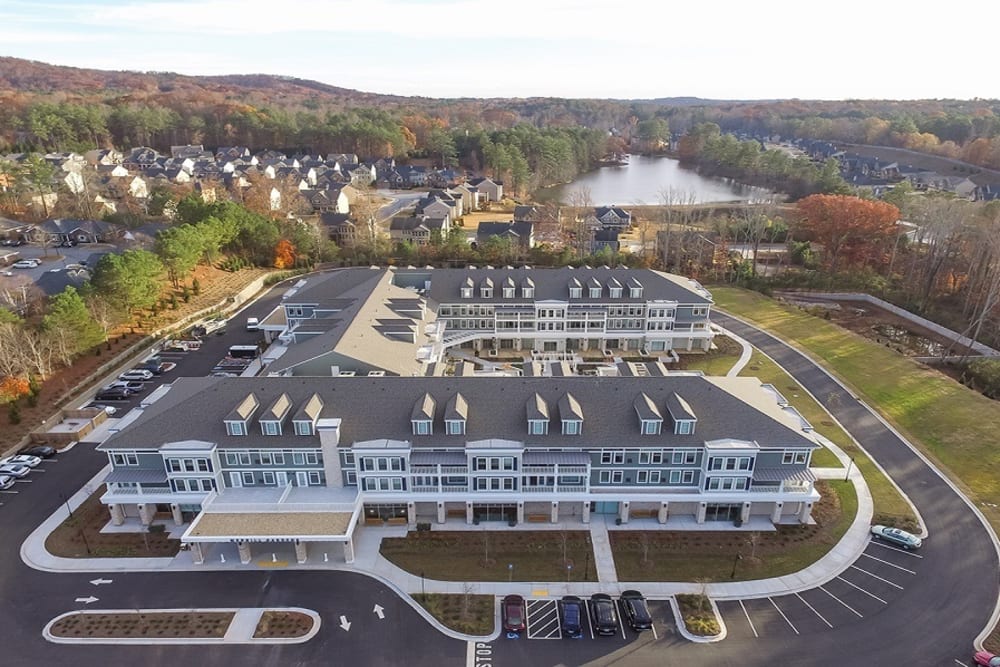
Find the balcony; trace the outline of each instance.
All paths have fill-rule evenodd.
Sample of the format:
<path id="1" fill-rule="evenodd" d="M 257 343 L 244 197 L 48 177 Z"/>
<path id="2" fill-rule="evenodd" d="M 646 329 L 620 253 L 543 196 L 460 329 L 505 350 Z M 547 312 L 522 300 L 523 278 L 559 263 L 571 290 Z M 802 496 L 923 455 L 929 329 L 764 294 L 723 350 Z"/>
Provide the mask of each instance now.
<path id="1" fill-rule="evenodd" d="M 468 474 L 468 466 L 441 466 L 440 471 L 443 474 Z"/>

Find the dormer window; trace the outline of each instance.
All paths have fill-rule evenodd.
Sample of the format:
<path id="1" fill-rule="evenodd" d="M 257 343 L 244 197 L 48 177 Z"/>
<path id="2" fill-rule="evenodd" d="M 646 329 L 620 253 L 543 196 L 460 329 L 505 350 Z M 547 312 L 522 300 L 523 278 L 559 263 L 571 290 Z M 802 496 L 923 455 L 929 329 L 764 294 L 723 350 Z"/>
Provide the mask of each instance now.
<path id="1" fill-rule="evenodd" d="M 560 399 L 558 404 L 562 426 L 562 435 L 580 435 L 582 431 L 583 414 L 582 409 L 578 401 L 570 393 L 566 393 Z"/>
<path id="2" fill-rule="evenodd" d="M 246 423 L 242 421 L 225 421 L 226 427 L 227 435 L 234 436 L 243 436 L 247 435 Z"/>
<path id="3" fill-rule="evenodd" d="M 666 406 L 673 420 L 673 431 L 675 435 L 689 435 L 694 433 L 697 420 L 697 418 L 691 406 L 681 397 L 676 393 L 672 393 L 667 399 Z"/>
<path id="4" fill-rule="evenodd" d="M 473 287 L 462 287 L 461 294 L 462 298 L 471 299 L 473 295 Z"/>
<path id="5" fill-rule="evenodd" d="M 253 393 L 250 393 L 231 411 L 224 420 L 226 427 L 227 434 L 233 436 L 246 436 L 248 433 L 247 423 L 259 406 L 259 401 Z"/>
<path id="6" fill-rule="evenodd" d="M 295 434 L 301 436 L 310 436 L 314 434 L 313 427 L 313 423 L 310 421 L 306 421 L 296 420 L 294 423 Z"/>
<path id="7" fill-rule="evenodd" d="M 582 421 L 578 420 L 562 420 L 562 431 L 563 435 L 580 435 L 582 428 Z"/>
<path id="8" fill-rule="evenodd" d="M 589 298 L 600 298 L 602 290 L 601 287 L 593 287 L 593 286 L 589 288 Z"/>
<path id="9" fill-rule="evenodd" d="M 447 435 L 464 435 L 466 431 L 466 424 L 468 417 L 468 405 L 465 399 L 460 393 L 456 393 L 448 402 L 445 407 L 445 427 Z"/>
<path id="10" fill-rule="evenodd" d="M 480 291 L 482 298 L 492 298 L 493 288 L 483 286 Z"/>
<path id="11" fill-rule="evenodd" d="M 577 299 L 582 298 L 582 287 L 578 286 L 570 287 L 569 291 L 570 293 L 570 298 L 574 298 Z"/>
<path id="12" fill-rule="evenodd" d="M 643 292 L 642 287 L 630 287 L 630 298 L 636 299 L 642 297 Z"/>
<path id="13" fill-rule="evenodd" d="M 679 420 L 675 422 L 675 434 L 680 435 L 688 435 L 694 433 L 694 421 L 690 420 Z"/>
<path id="14" fill-rule="evenodd" d="M 429 420 L 413 420 L 413 435 L 432 435 L 432 422 Z"/>
<path id="15" fill-rule="evenodd" d="M 646 393 L 641 393 L 634 402 L 634 407 L 640 420 L 640 430 L 643 435 L 658 435 L 661 433 L 663 418 L 658 408 L 653 400 Z"/>
<path id="16" fill-rule="evenodd" d="M 514 299 L 516 291 L 514 287 L 503 287 L 503 299 Z"/>
<path id="17" fill-rule="evenodd" d="M 529 299 L 534 299 L 534 287 L 524 286 L 526 287 L 522 287 L 522 298 Z"/>
<path id="18" fill-rule="evenodd" d="M 529 420 L 528 431 L 530 435 L 548 435 L 548 420 Z"/>
<path id="19" fill-rule="evenodd" d="M 265 421 L 261 420 L 262 431 L 264 435 L 272 436 L 281 435 L 281 424 L 277 421 Z"/>
<path id="20" fill-rule="evenodd" d="M 609 288 L 609 297 L 613 299 L 618 299 L 622 297 L 622 291 L 623 291 L 621 287 L 613 287 Z"/>
<path id="21" fill-rule="evenodd" d="M 550 416 L 548 407 L 546 402 L 537 392 L 527 403 L 527 411 L 528 431 L 529 435 L 547 435 Z"/>
<path id="22" fill-rule="evenodd" d="M 429 393 L 425 393 L 416 403 L 411 414 L 411 421 L 414 435 L 433 435 L 433 422 L 436 405 L 436 401 Z"/>

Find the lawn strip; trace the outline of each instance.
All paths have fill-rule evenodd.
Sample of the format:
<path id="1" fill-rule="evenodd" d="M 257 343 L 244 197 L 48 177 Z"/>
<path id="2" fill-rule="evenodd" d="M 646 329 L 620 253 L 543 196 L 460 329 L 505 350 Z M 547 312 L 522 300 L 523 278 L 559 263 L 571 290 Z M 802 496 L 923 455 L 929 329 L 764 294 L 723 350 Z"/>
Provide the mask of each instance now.
<path id="1" fill-rule="evenodd" d="M 151 612 L 129 613 L 114 612 L 102 613 L 76 613 L 65 616 L 51 625 L 50 632 L 54 637 L 73 639 L 118 639 L 135 638 L 158 639 L 220 639 L 224 637 L 235 615 L 232 611 L 222 612 Z"/>
<path id="2" fill-rule="evenodd" d="M 475 636 L 484 636 L 492 633 L 495 626 L 495 597 L 491 595 L 451 594 L 417 594 L 412 597 L 436 619 L 451 630 Z"/>

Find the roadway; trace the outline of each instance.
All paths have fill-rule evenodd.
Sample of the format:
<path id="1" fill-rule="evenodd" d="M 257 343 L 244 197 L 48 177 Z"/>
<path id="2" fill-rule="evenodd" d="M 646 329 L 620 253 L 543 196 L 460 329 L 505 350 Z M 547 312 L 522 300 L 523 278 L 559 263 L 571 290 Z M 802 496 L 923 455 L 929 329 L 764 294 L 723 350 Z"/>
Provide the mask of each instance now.
<path id="1" fill-rule="evenodd" d="M 61 492 L 78 489 L 107 462 L 91 445 L 80 445 L 48 462 L 0 499 L 0 587 L 9 603 L 0 607 L 0 631 L 6 664 L 171 665 L 180 661 L 201 664 L 232 664 L 246 659 L 251 664 L 466 665 L 467 644 L 441 635 L 382 583 L 352 573 L 305 571 L 71 574 L 42 573 L 29 568 L 19 560 L 20 542 L 59 505 Z M 819 589 L 759 600 L 723 601 L 719 606 L 731 633 L 723 643 L 705 645 L 689 643 L 678 636 L 664 604 L 652 603 L 658 632 L 638 635 L 625 629 L 616 637 L 569 640 L 543 638 L 545 625 L 528 626 L 533 638 L 494 640 L 482 648 L 494 665 L 636 664 L 829 666 L 887 664 L 934 666 L 969 664 L 972 641 L 992 614 L 1000 586 L 1000 568 L 989 533 L 959 495 L 874 416 L 802 355 L 780 341 L 718 313 L 716 321 L 753 343 L 775 359 L 834 414 L 898 483 L 920 511 L 930 533 L 917 557 L 871 543 L 852 568 Z M 324 620 L 319 635 L 307 644 L 256 646 L 65 646 L 46 643 L 39 632 L 47 621 L 61 613 L 84 606 L 74 599 L 94 594 L 100 608 L 175 607 L 301 606 L 317 610 Z M 201 351 L 189 354 L 171 374 L 206 374 L 229 345 L 250 342 L 259 334 L 242 330 L 246 316 L 263 317 L 281 298 L 278 288 L 234 317 L 226 335 L 209 337 Z M 94 588 L 89 581 L 102 576 L 114 583 Z M 353 623 L 347 632 L 336 625 L 343 614 Z M 376 602 L 386 609 L 382 622 L 371 611 Z"/>

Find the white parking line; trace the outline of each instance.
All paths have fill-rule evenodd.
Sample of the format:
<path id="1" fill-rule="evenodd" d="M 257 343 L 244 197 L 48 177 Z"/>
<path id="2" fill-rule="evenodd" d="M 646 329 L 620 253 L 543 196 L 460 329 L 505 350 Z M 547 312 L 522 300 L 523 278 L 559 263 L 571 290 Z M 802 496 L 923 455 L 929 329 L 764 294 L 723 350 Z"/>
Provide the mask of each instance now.
<path id="1" fill-rule="evenodd" d="M 755 637 L 756 638 L 760 638 L 751 619 L 746 608 L 745 607 L 742 600 L 739 601 L 740 606 L 744 613 L 750 627 Z"/>
<path id="2" fill-rule="evenodd" d="M 24 479 L 16 479 L 15 482 L 18 483 L 30 483 L 34 480 Z"/>
<path id="3" fill-rule="evenodd" d="M 658 640 L 658 635 L 655 627 L 655 623 L 651 623 L 651 629 L 654 639 L 654 640 Z"/>
<path id="4" fill-rule="evenodd" d="M 527 638 L 532 639 L 552 639 L 561 637 L 561 626 L 558 615 L 557 605 L 554 600 L 529 600 L 526 605 L 527 617 Z"/>
<path id="5" fill-rule="evenodd" d="M 866 553 L 862 553 L 861 555 L 882 563 L 911 574 L 915 575 L 917 573 L 915 571 L 905 568 L 885 560 L 877 558 Z"/>
<path id="6" fill-rule="evenodd" d="M 882 603 L 887 605 L 888 603 L 883 599 L 854 584 L 840 576 L 838 576 L 837 579 L 856 589 L 878 601 Z"/>
<path id="7" fill-rule="evenodd" d="M 782 617 L 790 627 L 798 636 L 800 633 L 785 615 L 771 597 L 767 598 Z"/>
<path id="8" fill-rule="evenodd" d="M 833 629 L 833 625 L 824 617 L 808 602 L 797 593 L 795 595 L 826 624 L 829 628 Z"/>
<path id="9" fill-rule="evenodd" d="M 17 491 L 5 490 L 1 491 L 0 492 L 1 493 L 11 494 L 15 494 L 20 493 Z"/>
<path id="10" fill-rule="evenodd" d="M 624 620 L 624 615 L 620 609 L 620 605 L 616 605 L 616 613 L 619 627 L 621 634 L 623 640 L 627 640 L 625 629 Z"/>
<path id="11" fill-rule="evenodd" d="M 584 614 L 586 618 L 587 627 L 590 633 L 591 639 L 594 639 L 595 637 L 593 626 L 591 621 L 590 606 L 591 602 L 587 601 L 584 604 Z"/>
<path id="12" fill-rule="evenodd" d="M 855 565 L 850 565 L 851 568 L 859 571 L 873 578 L 877 579 L 894 587 L 900 590 L 904 590 L 904 587 L 897 584 L 893 582 L 860 568 Z"/>
<path id="13" fill-rule="evenodd" d="M 860 618 L 863 618 L 863 615 L 841 600 L 839 598 L 828 591 L 822 586 L 819 586 L 818 588 L 832 598 L 838 602 L 843 606 Z"/>
<path id="14" fill-rule="evenodd" d="M 913 553 L 910 551 L 902 549 L 877 541 L 872 540 L 869 544 L 874 545 L 912 557 L 919 559 L 923 559 L 924 557 L 918 554 Z"/>

